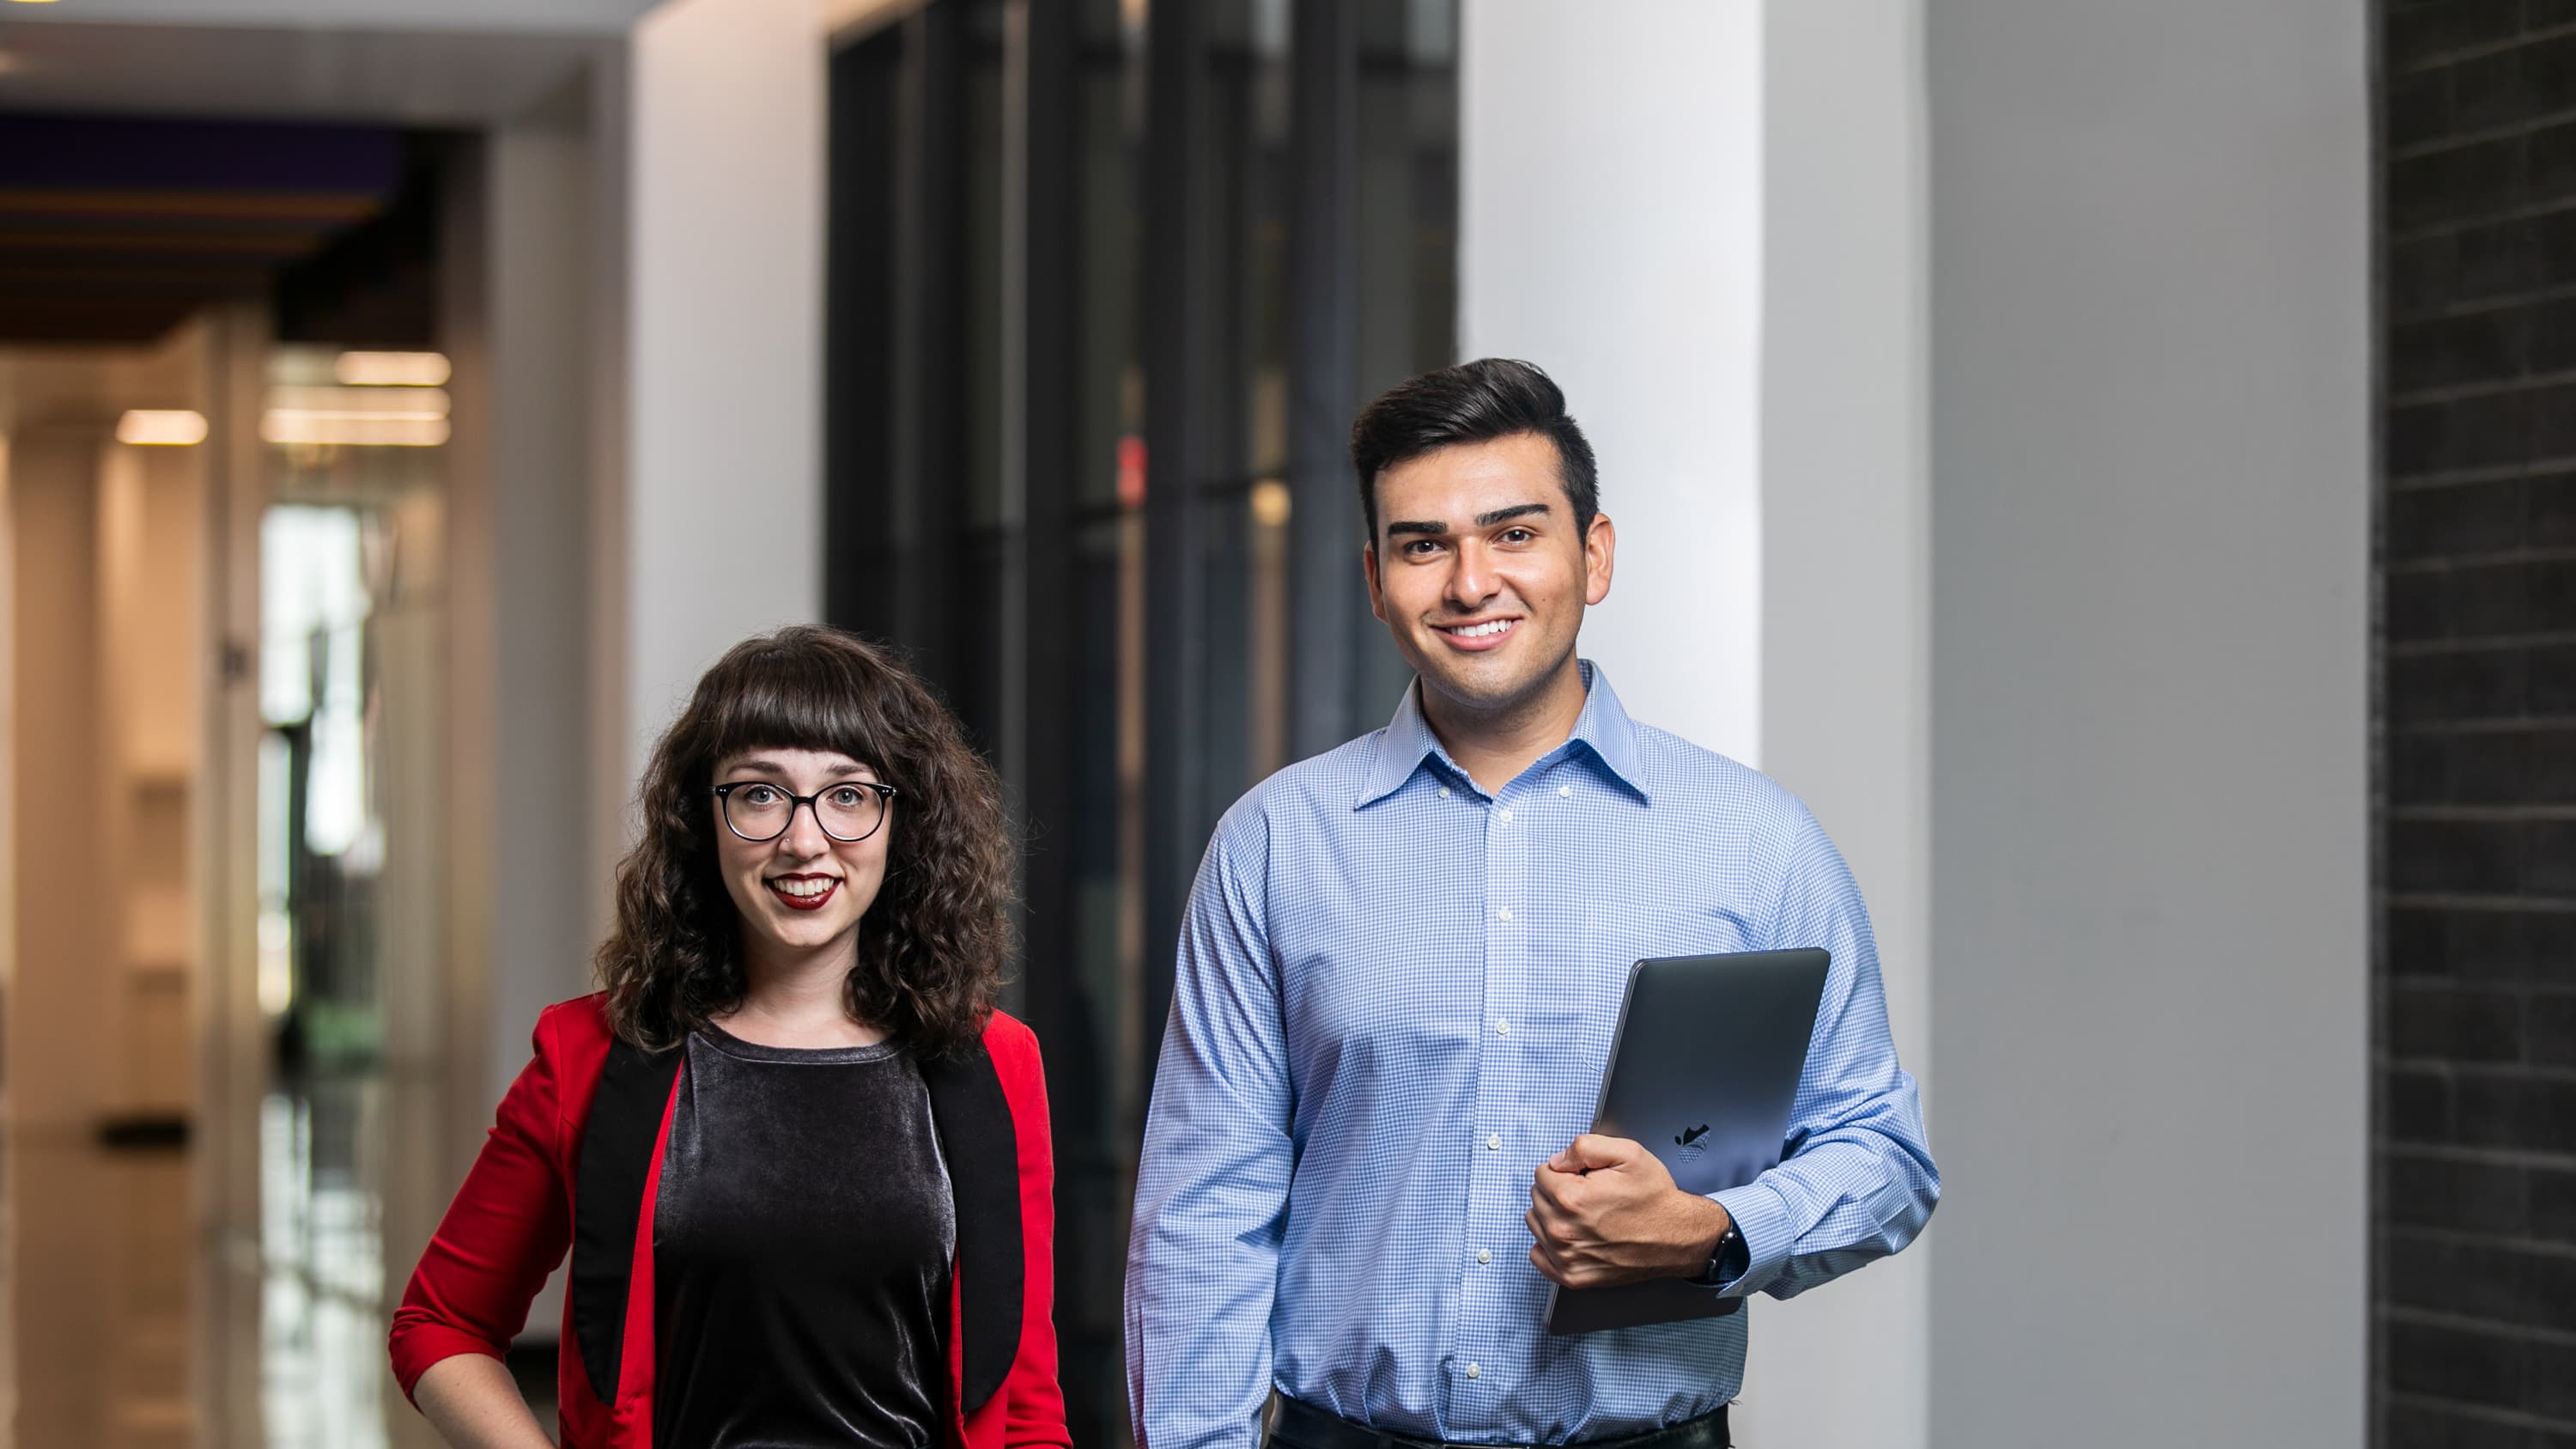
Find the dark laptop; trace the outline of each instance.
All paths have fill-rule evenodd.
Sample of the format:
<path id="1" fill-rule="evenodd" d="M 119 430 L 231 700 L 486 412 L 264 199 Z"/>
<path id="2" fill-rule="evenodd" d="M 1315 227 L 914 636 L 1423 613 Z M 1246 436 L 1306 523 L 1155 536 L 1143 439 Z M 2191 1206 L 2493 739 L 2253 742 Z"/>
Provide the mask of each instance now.
<path id="1" fill-rule="evenodd" d="M 1684 1191 L 1706 1194 L 1747 1183 L 1782 1159 L 1794 1096 L 1804 1068 L 1830 959 L 1822 948 L 1643 960 L 1632 969 L 1594 1119 L 1594 1132 L 1638 1141 L 1659 1157 Z M 1551 1291 L 1546 1326 L 1557 1335 L 1709 1317 L 1736 1311 L 1741 1302 L 1675 1278 L 1611 1288 Z"/>

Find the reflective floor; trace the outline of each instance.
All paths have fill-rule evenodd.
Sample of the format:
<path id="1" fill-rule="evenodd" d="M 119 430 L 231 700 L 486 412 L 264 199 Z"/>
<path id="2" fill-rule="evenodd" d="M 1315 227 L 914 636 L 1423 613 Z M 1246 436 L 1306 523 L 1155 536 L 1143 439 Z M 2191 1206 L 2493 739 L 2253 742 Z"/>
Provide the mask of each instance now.
<path id="1" fill-rule="evenodd" d="M 265 1444 L 272 1449 L 382 1449 L 387 1443 L 383 1298 L 386 1278 L 378 1194 L 367 1185 L 383 1181 L 363 1154 L 382 1141 L 379 1085 L 369 1077 L 316 1082 L 302 1092 L 273 1092 L 260 1103 L 261 1183 L 260 1392 Z"/>
<path id="2" fill-rule="evenodd" d="M 181 1446 L 257 1445 L 270 1449 L 382 1449 L 421 1441 L 421 1427 L 392 1389 L 384 1355 L 386 1271 L 382 1216 L 384 1086 L 374 1075 L 346 1074 L 273 1090 L 256 1104 L 257 1221 L 222 1223 L 198 1170 L 203 1147 L 106 1148 L 88 1135 L 23 1135 L 7 1152 L 14 1220 L 8 1226 L 10 1368 L 18 1449 L 177 1449 Z"/>
<path id="3" fill-rule="evenodd" d="M 28 1449 L 97 1445 L 112 1449 L 176 1449 L 196 1442 L 193 1214 L 188 1161 L 178 1150 L 108 1152 L 88 1142 L 30 1135 L 11 1144 L 16 1206 L 10 1234 L 17 1444 Z"/>

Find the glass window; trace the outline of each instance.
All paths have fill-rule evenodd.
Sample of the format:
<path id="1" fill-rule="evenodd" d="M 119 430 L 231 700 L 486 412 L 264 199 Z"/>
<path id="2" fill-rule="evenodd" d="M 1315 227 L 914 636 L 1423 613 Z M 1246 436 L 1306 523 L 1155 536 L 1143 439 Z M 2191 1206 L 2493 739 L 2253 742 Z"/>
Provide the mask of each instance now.
<path id="1" fill-rule="evenodd" d="M 1291 759 L 1298 552 L 1290 473 L 1300 402 L 1335 436 L 1366 396 L 1454 358 L 1455 0 L 1348 5 L 1359 33 L 1338 59 L 1318 61 L 1297 0 L 1210 0 L 1183 11 L 1136 0 L 936 0 L 840 52 L 832 68 L 827 592 L 834 621 L 892 641 L 944 692 L 999 763 L 1025 833 L 1022 1004 L 1047 1046 L 1058 1165 L 1058 1321 L 1065 1388 L 1077 1443 L 1126 1442 L 1120 1299 L 1135 1160 L 1174 949 L 1164 871 L 1185 875 L 1205 841 L 1149 838 L 1148 819 L 1187 781 L 1182 813 L 1206 826 L 1241 792 Z M 1338 158 L 1358 268 L 1341 296 L 1349 358 L 1302 357 L 1292 306 L 1300 181 L 1325 153 L 1299 145 L 1300 65 L 1333 64 L 1357 115 L 1356 151 Z M 1354 538 L 1334 540 L 1326 565 L 1353 593 L 1338 670 L 1351 736 L 1381 724 L 1410 676 L 1364 606 Z M 1182 488 L 1199 504 L 1179 561 L 1150 552 L 1147 504 Z M 1157 399 L 1190 408 L 1187 457 L 1151 457 Z M 1182 613 L 1203 631 L 1190 661 L 1156 656 L 1151 620 Z M 1176 114 L 1194 118 L 1192 164 L 1174 169 L 1152 126 Z M 1147 704 L 1176 688 L 1194 719 L 1176 752 Z M 1191 230 L 1190 266 L 1157 265 L 1175 253 L 1148 220 L 1176 217 Z M 1179 343 L 1189 374 L 1155 377 L 1156 348 Z M 1186 75 L 1187 96 L 1153 94 L 1154 78 Z M 1187 336 L 1148 325 L 1178 315 Z M 1050 351 L 1051 318 L 1071 334 Z"/>

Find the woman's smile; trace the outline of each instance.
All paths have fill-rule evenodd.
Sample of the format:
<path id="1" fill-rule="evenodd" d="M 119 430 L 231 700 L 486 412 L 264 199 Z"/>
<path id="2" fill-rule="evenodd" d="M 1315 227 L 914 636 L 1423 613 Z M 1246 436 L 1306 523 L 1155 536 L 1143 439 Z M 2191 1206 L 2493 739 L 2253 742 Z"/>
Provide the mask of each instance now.
<path id="1" fill-rule="evenodd" d="M 829 904 L 839 887 L 840 879 L 835 876 L 805 873 L 766 877 L 765 883 L 776 898 L 790 909 L 801 911 L 819 911 Z"/>

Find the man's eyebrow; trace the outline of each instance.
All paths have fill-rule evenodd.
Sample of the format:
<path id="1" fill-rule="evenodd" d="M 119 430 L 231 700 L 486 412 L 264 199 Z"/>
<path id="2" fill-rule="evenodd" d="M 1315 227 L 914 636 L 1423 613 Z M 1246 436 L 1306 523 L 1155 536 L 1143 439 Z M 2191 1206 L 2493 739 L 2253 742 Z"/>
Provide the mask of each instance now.
<path id="1" fill-rule="evenodd" d="M 1475 517 L 1471 526 L 1481 528 L 1490 527 L 1515 518 L 1550 513 L 1550 505 L 1544 502 L 1531 502 L 1488 512 Z M 1383 529 L 1388 536 L 1409 535 L 1441 536 L 1451 531 L 1446 522 L 1415 520 L 1388 522 Z"/>

